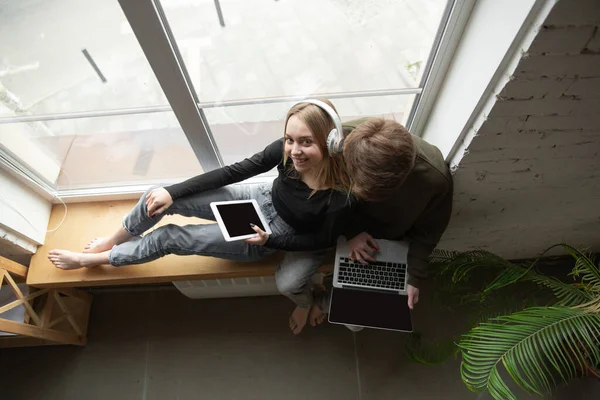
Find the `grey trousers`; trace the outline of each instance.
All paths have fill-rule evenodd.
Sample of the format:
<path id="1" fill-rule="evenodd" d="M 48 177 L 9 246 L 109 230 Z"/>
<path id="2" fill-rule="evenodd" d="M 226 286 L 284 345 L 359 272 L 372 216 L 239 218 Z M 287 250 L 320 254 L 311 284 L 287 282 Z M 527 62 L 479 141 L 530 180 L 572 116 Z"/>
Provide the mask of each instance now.
<path id="1" fill-rule="evenodd" d="M 209 203 L 218 201 L 256 199 L 274 235 L 292 235 L 296 233 L 276 212 L 272 204 L 271 184 L 237 184 L 176 199 L 172 205 L 160 215 L 148 218 L 145 197 L 153 188 L 143 195 L 133 209 L 123 220 L 123 226 L 135 239 L 113 247 L 109 255 L 109 263 L 114 266 L 120 266 L 145 263 L 169 254 L 184 255 L 202 255 L 243 262 L 252 262 L 260 260 L 273 254 L 277 250 L 262 246 L 252 245 L 242 241 L 226 242 L 217 224 L 191 224 L 182 226 L 170 224 L 160 227 L 144 235 L 140 236 L 159 222 L 163 216 L 175 214 L 211 220 L 215 220 Z M 286 252 L 283 260 L 277 268 L 275 277 L 279 291 L 301 307 L 310 307 L 312 303 L 311 278 L 323 261 L 324 251 L 305 251 L 301 252 Z"/>
<path id="2" fill-rule="evenodd" d="M 322 265 L 326 250 L 286 252 L 281 264 L 277 268 L 275 276 L 277 286 L 279 291 L 290 299 L 299 306 L 305 308 L 309 307 L 313 304 L 312 283 L 312 276 L 317 272 L 318 268 Z"/>

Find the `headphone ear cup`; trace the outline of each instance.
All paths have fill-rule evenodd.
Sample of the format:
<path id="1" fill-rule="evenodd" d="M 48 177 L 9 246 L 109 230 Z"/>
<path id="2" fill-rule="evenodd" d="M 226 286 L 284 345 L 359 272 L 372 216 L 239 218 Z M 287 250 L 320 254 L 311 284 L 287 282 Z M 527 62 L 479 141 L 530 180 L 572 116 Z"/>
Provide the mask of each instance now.
<path id="1" fill-rule="evenodd" d="M 340 152 L 340 149 L 338 145 L 338 134 L 337 129 L 332 129 L 328 135 L 327 140 L 327 146 L 328 152 L 330 156 L 336 154 Z"/>

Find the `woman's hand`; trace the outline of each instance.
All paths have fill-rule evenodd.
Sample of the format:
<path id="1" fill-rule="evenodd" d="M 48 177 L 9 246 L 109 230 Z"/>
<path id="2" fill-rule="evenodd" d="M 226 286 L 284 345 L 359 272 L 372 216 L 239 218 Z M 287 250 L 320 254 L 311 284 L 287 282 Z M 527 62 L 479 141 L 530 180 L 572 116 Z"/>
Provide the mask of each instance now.
<path id="1" fill-rule="evenodd" d="M 163 212 L 169 207 L 173 204 L 173 200 L 171 196 L 167 190 L 163 188 L 158 188 L 151 191 L 146 197 L 146 205 L 148 212 L 148 217 L 152 217 L 155 215 L 159 215 Z"/>
<path id="2" fill-rule="evenodd" d="M 246 239 L 245 240 L 247 243 L 255 245 L 264 245 L 267 241 L 269 237 L 269 234 L 265 232 L 256 225 L 252 224 L 251 225 L 252 229 L 256 232 L 257 232 L 257 236 L 252 238 Z"/>

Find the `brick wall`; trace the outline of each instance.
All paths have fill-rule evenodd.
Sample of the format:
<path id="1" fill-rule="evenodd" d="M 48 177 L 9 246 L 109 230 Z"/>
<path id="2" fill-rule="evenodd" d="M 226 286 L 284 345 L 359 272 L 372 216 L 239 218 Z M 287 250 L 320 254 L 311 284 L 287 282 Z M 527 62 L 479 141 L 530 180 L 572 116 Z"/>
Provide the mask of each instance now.
<path id="1" fill-rule="evenodd" d="M 473 140 L 455 175 L 455 201 L 452 221 L 439 247 L 449 249 L 463 249 L 483 248 L 511 258 L 533 257 L 549 245 L 563 241 L 600 251 L 600 0 L 562 0 L 554 7 L 528 49 L 523 49 L 522 56 L 508 83 L 497 95 L 497 101 Z"/>

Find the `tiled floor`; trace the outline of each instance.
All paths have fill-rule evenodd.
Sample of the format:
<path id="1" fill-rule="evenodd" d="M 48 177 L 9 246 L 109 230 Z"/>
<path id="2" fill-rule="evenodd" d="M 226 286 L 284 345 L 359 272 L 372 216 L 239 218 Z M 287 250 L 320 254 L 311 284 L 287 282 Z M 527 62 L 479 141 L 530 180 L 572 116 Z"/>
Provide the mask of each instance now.
<path id="1" fill-rule="evenodd" d="M 343 327 L 326 324 L 317 328 L 308 328 L 298 337 L 291 336 L 286 325 L 287 314 L 293 309 L 291 303 L 282 296 L 208 300 L 190 300 L 171 288 L 155 288 L 139 291 L 95 291 L 87 344 L 86 348 L 64 347 L 46 347 L 0 350 L 0 396 L 1 400 L 34 399 L 128 399 L 378 399 L 477 399 L 477 395 L 468 391 L 459 378 L 458 361 L 452 360 L 440 366 L 423 366 L 407 361 L 403 351 L 407 334 L 373 330 L 367 330 L 354 334 Z M 415 323 L 428 335 L 460 329 L 460 319 L 437 312 L 425 296 L 414 315 Z M 571 399 L 594 398 L 577 395 Z"/>

